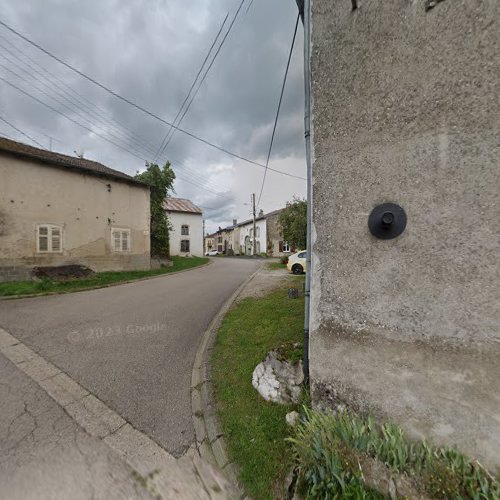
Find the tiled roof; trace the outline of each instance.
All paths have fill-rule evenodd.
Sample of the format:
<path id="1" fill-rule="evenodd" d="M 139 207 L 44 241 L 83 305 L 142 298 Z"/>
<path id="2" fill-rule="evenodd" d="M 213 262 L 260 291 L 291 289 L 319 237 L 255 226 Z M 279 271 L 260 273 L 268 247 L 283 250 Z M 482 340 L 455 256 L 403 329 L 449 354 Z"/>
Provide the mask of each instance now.
<path id="1" fill-rule="evenodd" d="M 146 184 L 122 172 L 110 168 L 100 163 L 82 158 L 69 156 L 64 154 L 41 149 L 34 147 L 2 137 L 0 137 L 0 151 L 17 156 L 37 161 L 59 167 L 75 170 L 92 175 L 122 180 L 131 183 L 146 187 Z"/>
<path id="2" fill-rule="evenodd" d="M 180 198 L 176 198 L 168 197 L 164 205 L 166 211 L 173 212 L 184 212 L 202 214 L 202 209 L 195 205 L 189 200 Z"/>

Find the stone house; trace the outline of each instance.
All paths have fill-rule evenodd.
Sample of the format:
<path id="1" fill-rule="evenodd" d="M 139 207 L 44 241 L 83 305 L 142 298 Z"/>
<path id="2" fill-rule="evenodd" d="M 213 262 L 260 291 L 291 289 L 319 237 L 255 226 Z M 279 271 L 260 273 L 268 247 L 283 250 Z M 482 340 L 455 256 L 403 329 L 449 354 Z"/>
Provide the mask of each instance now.
<path id="1" fill-rule="evenodd" d="M 310 334 L 310 379 L 313 404 L 321 406 L 347 406 L 361 412 L 396 421 L 412 436 L 431 438 L 434 443 L 455 446 L 493 468 L 500 465 L 500 240 L 499 236 L 500 150 L 500 2 L 442 1 L 367 1 L 349 2 L 314 0 L 305 3 L 311 34 L 305 49 L 310 58 L 313 180 L 312 271 Z"/>
<path id="2" fill-rule="evenodd" d="M 204 256 L 203 230 L 203 216 L 202 209 L 193 204 L 190 200 L 179 198 L 168 197 L 164 205 L 171 227 L 169 235 L 170 251 L 170 255 L 193 256 Z"/>
<path id="3" fill-rule="evenodd" d="M 0 139 L 0 281 L 30 279 L 33 267 L 56 266 L 72 264 L 86 265 L 96 271 L 150 269 L 150 191 L 148 186 L 128 175 L 93 161 L 40 149 L 4 138 Z"/>
<path id="4" fill-rule="evenodd" d="M 289 254 L 295 251 L 283 238 L 280 226 L 278 220 L 281 209 L 265 214 L 261 211 L 256 218 L 256 254 L 266 253 L 269 256 L 281 256 Z M 237 224 L 237 220 L 233 220 L 233 225 L 227 227 L 223 229 L 221 228 L 213 235 L 217 241 L 218 239 L 217 248 L 220 253 L 239 255 L 253 255 L 253 218 Z"/>
<path id="5" fill-rule="evenodd" d="M 218 234 L 214 233 L 212 234 L 206 235 L 204 239 L 204 250 L 205 254 L 211 251 L 217 249 L 215 248 L 216 244 L 216 239 L 217 235 Z"/>

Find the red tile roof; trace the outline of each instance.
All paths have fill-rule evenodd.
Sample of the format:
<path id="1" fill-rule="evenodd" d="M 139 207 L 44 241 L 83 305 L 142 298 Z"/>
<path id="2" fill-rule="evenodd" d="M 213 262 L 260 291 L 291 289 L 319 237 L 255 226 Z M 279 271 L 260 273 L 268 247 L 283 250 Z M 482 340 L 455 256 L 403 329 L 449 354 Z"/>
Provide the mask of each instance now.
<path id="1" fill-rule="evenodd" d="M 34 147 L 2 137 L 0 137 L 0 152 L 4 152 L 16 156 L 33 160 L 54 166 L 74 170 L 92 175 L 120 180 L 146 187 L 146 184 L 122 172 L 110 168 L 100 163 L 82 158 L 69 156 L 59 153 L 41 149 Z"/>
<path id="2" fill-rule="evenodd" d="M 202 214 L 202 209 L 195 205 L 189 200 L 180 198 L 176 198 L 168 197 L 164 205 L 166 211 L 175 212 L 184 212 Z"/>

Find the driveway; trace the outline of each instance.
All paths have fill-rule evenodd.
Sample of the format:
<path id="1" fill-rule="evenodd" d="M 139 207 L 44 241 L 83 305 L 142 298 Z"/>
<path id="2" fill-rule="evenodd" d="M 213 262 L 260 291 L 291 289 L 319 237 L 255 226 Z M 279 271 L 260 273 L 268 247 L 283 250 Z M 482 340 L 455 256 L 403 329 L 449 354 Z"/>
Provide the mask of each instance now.
<path id="1" fill-rule="evenodd" d="M 181 456 L 195 440 L 191 419 L 190 388 L 192 366 L 200 338 L 219 309 L 244 280 L 258 268 L 261 262 L 252 260 L 216 258 L 209 266 L 174 275 L 101 289 L 64 295 L 0 301 L 0 326 L 11 333 L 43 357 L 50 361 L 174 456 Z"/>

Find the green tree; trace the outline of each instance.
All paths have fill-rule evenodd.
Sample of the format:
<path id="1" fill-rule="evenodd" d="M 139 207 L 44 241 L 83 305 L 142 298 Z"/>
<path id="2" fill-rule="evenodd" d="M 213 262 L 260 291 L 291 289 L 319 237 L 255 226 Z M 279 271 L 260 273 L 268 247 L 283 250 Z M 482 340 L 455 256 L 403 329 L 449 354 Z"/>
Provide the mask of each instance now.
<path id="1" fill-rule="evenodd" d="M 173 191 L 173 183 L 175 179 L 175 174 L 171 167 L 170 162 L 166 162 L 162 168 L 158 164 L 146 162 L 146 171 L 136 174 L 135 178 L 149 185 L 151 190 L 150 203 L 150 231 L 151 253 L 152 257 L 169 257 L 169 234 L 170 226 L 167 215 L 164 208 L 164 203 L 167 197 L 169 191 Z"/>
<path id="2" fill-rule="evenodd" d="M 290 246 L 299 249 L 306 249 L 307 233 L 307 200 L 294 197 L 291 202 L 287 202 L 286 206 L 281 212 L 279 216 L 278 221 L 281 227 L 284 241 L 287 241 Z"/>

